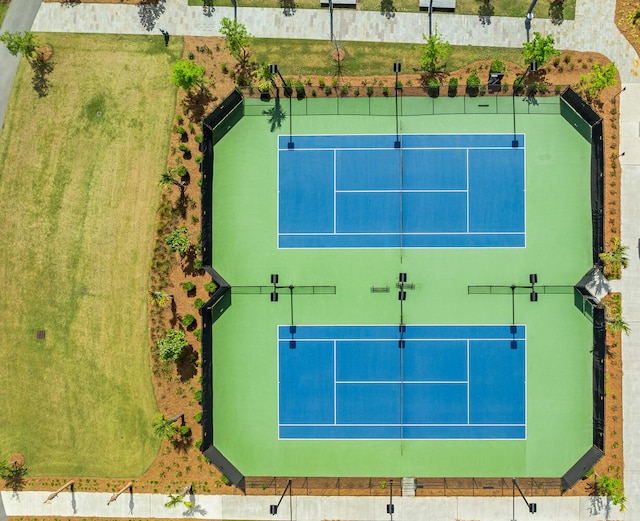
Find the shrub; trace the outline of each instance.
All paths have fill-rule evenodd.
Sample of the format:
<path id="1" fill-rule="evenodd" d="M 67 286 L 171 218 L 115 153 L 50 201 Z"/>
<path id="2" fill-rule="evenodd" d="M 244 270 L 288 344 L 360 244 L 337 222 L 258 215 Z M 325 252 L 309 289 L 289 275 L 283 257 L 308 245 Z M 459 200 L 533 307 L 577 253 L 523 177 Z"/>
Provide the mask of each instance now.
<path id="1" fill-rule="evenodd" d="M 389 93 L 389 88 L 385 86 L 382 90 L 383 96 L 388 97 Z"/>
<path id="2" fill-rule="evenodd" d="M 332 92 L 332 88 L 328 85 L 324 87 L 324 91 L 326 96 L 330 96 Z"/>
<path id="3" fill-rule="evenodd" d="M 195 443 L 195 447 L 198 449 L 200 449 L 202 445 L 202 439 L 198 439 Z"/>
<path id="4" fill-rule="evenodd" d="M 311 92 L 312 97 L 316 97 L 317 95 L 317 93 L 315 89 L 312 89 Z"/>
<path id="5" fill-rule="evenodd" d="M 367 86 L 366 92 L 368 97 L 371 97 L 373 95 L 374 91 L 374 87 L 372 86 Z"/>
<path id="6" fill-rule="evenodd" d="M 569 64 L 571 60 L 571 56 L 567 54 L 567 55 L 564 56 L 563 59 L 566 64 Z"/>
<path id="7" fill-rule="evenodd" d="M 326 84 L 324 78 L 319 78 L 318 83 L 319 87 L 324 88 Z"/>
<path id="8" fill-rule="evenodd" d="M 193 417 L 194 421 L 195 421 L 198 423 L 200 423 L 202 419 L 202 411 L 198 411 Z"/>
<path id="9" fill-rule="evenodd" d="M 211 281 L 212 282 L 205 283 L 204 286 L 205 291 L 206 291 L 209 293 L 214 293 L 216 289 L 216 285 L 215 282 Z"/>
<path id="10" fill-rule="evenodd" d="M 199 134 L 194 137 L 194 141 L 199 144 L 202 143 L 203 139 L 203 135 L 201 134 Z"/>
<path id="11" fill-rule="evenodd" d="M 188 52 L 188 59 L 193 60 L 194 58 L 194 53 L 192 52 Z"/>
<path id="12" fill-rule="evenodd" d="M 190 437 L 192 433 L 191 428 L 187 425 L 182 425 L 179 429 L 179 430 L 181 437 L 185 438 Z"/>
<path id="13" fill-rule="evenodd" d="M 196 298 L 194 301 L 194 305 L 195 309 L 200 310 L 203 306 L 205 302 L 200 298 Z"/>
<path id="14" fill-rule="evenodd" d="M 180 177 L 184 177 L 188 175 L 188 171 L 187 169 L 184 165 L 180 165 L 174 169 L 174 173 Z"/>
<path id="15" fill-rule="evenodd" d="M 220 481 L 225 485 L 227 485 L 227 486 L 231 484 L 231 482 L 225 475 L 221 475 Z"/>
<path id="16" fill-rule="evenodd" d="M 359 97 L 360 95 L 360 90 L 359 88 L 355 88 L 354 91 L 354 97 Z"/>
<path id="17" fill-rule="evenodd" d="M 453 77 L 449 79 L 448 88 L 448 96 L 453 97 L 457 95 L 458 84 L 459 82 L 457 78 Z"/>
<path id="18" fill-rule="evenodd" d="M 202 330 L 200 329 L 196 329 L 193 333 L 195 338 L 200 342 L 202 341 Z"/>
<path id="19" fill-rule="evenodd" d="M 183 326 L 187 328 L 193 324 L 196 320 L 194 316 L 191 314 L 187 314 L 182 318 L 181 322 Z"/>
<path id="20" fill-rule="evenodd" d="M 619 506 L 621 512 L 625 510 L 625 504 L 627 499 L 623 492 L 623 484 L 621 479 L 610 477 L 606 475 L 602 475 L 596 481 L 596 490 L 598 494 L 609 498 L 613 504 Z"/>
<path id="21" fill-rule="evenodd" d="M 202 259 L 198 258 L 195 258 L 197 259 L 194 259 L 193 264 L 194 268 L 198 270 L 202 269 L 203 265 Z"/>
<path id="22" fill-rule="evenodd" d="M 178 125 L 182 125 L 184 121 L 184 118 L 180 115 L 179 114 L 176 118 L 176 121 Z"/>
<path id="23" fill-rule="evenodd" d="M 195 158 L 195 162 L 198 164 L 201 164 L 203 160 L 203 158 L 202 154 L 198 154 Z"/>
<path id="24" fill-rule="evenodd" d="M 188 343 L 185 339 L 185 335 L 184 331 L 169 329 L 167 332 L 165 337 L 160 339 L 157 344 L 159 349 L 159 353 L 161 360 L 166 361 L 172 360 L 174 361 L 180 358 L 188 344 Z"/>
<path id="25" fill-rule="evenodd" d="M 467 88 L 468 87 L 472 89 L 476 89 L 479 88 L 481 82 L 479 77 L 476 72 L 472 72 L 469 76 L 466 81 Z"/>
<path id="26" fill-rule="evenodd" d="M 183 283 L 182 284 L 182 289 L 186 291 L 192 291 L 194 288 L 195 290 L 195 284 L 191 281 L 187 281 Z"/>
<path id="27" fill-rule="evenodd" d="M 201 403 L 202 399 L 202 391 L 199 389 L 194 392 L 194 399 L 199 403 Z"/>
<path id="28" fill-rule="evenodd" d="M 190 150 L 188 146 L 186 144 L 182 143 L 179 146 L 179 150 L 184 153 L 189 152 Z"/>
<path id="29" fill-rule="evenodd" d="M 505 66 L 503 62 L 499 60 L 493 60 L 490 65 L 489 73 L 501 73 L 505 72 Z"/>
<path id="30" fill-rule="evenodd" d="M 224 73 L 222 74 L 227 74 L 229 71 L 227 63 L 223 62 L 220 65 L 221 71 Z"/>
<path id="31" fill-rule="evenodd" d="M 346 86 L 342 86 L 340 89 L 340 95 L 343 97 L 347 96 L 348 92 L 348 87 Z"/>
<path id="32" fill-rule="evenodd" d="M 182 135 L 186 134 L 187 131 L 181 126 L 175 126 L 173 131 L 180 135 Z"/>
<path id="33" fill-rule="evenodd" d="M 190 245 L 186 226 L 183 225 L 174 231 L 165 238 L 165 242 L 169 248 L 172 253 L 177 252 L 181 255 L 185 255 Z"/>
<path id="34" fill-rule="evenodd" d="M 305 89 L 303 84 L 300 80 L 296 80 L 295 85 L 296 95 L 298 99 L 303 99 L 305 96 Z"/>

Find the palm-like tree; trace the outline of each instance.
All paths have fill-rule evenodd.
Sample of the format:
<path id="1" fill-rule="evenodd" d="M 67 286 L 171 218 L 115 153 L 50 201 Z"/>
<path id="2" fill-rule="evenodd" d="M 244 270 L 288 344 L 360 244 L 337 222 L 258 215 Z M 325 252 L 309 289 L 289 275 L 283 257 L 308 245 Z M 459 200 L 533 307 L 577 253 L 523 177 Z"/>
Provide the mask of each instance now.
<path id="1" fill-rule="evenodd" d="M 614 333 L 623 332 L 627 335 L 629 335 L 631 330 L 629 325 L 625 322 L 621 315 L 618 314 L 612 318 L 607 319 L 607 324 L 610 330 Z"/>
<path id="2" fill-rule="evenodd" d="M 622 268 L 627 268 L 629 259 L 628 258 L 628 247 L 621 244 L 619 237 L 613 237 L 613 246 L 611 250 L 606 252 L 600 253 L 600 259 L 609 264 L 612 274 L 619 276 Z"/>
<path id="3" fill-rule="evenodd" d="M 164 415 L 158 414 L 154 420 L 152 425 L 154 433 L 158 438 L 164 438 L 168 440 L 172 440 L 177 434 L 178 430 L 174 424 L 175 419 L 179 418 L 179 416 L 173 418 L 167 419 Z"/>
<path id="4" fill-rule="evenodd" d="M 163 187 L 170 187 L 172 184 L 180 188 L 181 197 L 184 197 L 185 186 L 184 182 L 181 181 L 176 178 L 176 174 L 172 169 L 167 171 L 163 171 L 160 177 L 159 184 Z"/>
<path id="5" fill-rule="evenodd" d="M 160 307 L 164 307 L 173 299 L 173 295 L 163 291 L 150 291 L 149 293 L 151 298 L 154 303 Z"/>

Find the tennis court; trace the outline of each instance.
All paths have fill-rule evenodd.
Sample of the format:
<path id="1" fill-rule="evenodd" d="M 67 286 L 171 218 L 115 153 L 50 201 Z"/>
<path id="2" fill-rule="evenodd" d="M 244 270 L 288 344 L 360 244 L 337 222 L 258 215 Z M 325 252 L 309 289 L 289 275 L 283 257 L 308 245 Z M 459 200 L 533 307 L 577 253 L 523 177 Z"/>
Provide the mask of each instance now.
<path id="1" fill-rule="evenodd" d="M 311 326 L 279 327 L 279 434 L 281 439 L 525 439 L 525 424 L 526 366 L 524 326 L 413 326 Z"/>
<path id="2" fill-rule="evenodd" d="M 524 135 L 518 135 L 513 146 L 514 134 L 464 134 L 438 135 L 413 134 L 409 135 L 357 135 L 279 136 L 279 202 L 279 248 L 337 248 L 354 247 L 375 248 L 428 247 L 525 247 L 525 160 Z"/>
<path id="3" fill-rule="evenodd" d="M 573 293 L 542 293 L 534 303 L 526 290 L 496 294 L 471 294 L 469 287 L 526 285 L 534 272 L 540 285 L 573 286 L 592 266 L 590 184 L 590 144 L 560 115 L 559 101 L 548 98 L 524 114 L 517 99 L 515 146 L 513 113 L 445 113 L 452 99 L 405 98 L 397 137 L 394 98 L 322 98 L 282 103 L 245 98 L 242 115 L 215 145 L 212 203 L 212 267 L 231 285 L 231 304 L 211 327 L 215 447 L 246 476 L 477 476 L 560 476 L 593 445 L 591 323 L 575 306 Z M 410 107 L 435 106 L 429 114 L 409 114 Z M 398 273 L 408 276 L 402 289 Z M 476 103 L 493 103 L 485 96 Z M 334 292 L 314 291 L 329 286 Z M 330 104 L 341 108 L 330 114 Z"/>

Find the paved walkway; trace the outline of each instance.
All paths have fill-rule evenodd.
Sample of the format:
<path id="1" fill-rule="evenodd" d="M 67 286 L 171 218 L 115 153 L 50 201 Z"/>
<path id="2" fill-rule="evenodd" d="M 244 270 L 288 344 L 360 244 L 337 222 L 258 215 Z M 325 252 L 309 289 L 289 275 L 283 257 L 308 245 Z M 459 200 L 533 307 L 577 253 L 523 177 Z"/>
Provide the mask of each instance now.
<path id="1" fill-rule="evenodd" d="M 623 292 L 625 318 L 632 328 L 631 336 L 623 338 L 624 388 L 623 393 L 625 480 L 628 508 L 625 514 L 596 498 L 530 498 L 538 504 L 537 521 L 565 520 L 640 519 L 640 389 L 640 264 L 638 242 L 640 235 L 640 137 L 640 58 L 616 29 L 613 20 L 615 0 L 578 0 L 575 19 L 556 27 L 546 20 L 534 20 L 531 30 L 554 35 L 559 48 L 599 52 L 616 61 L 626 90 L 621 95 L 620 147 L 622 170 L 622 242 L 630 247 L 630 265 L 614 288 Z M 277 498 L 229 496 L 205 496 L 196 498 L 197 507 L 191 511 L 164 508 L 165 496 L 134 494 L 106 507 L 109 494 L 63 493 L 50 505 L 42 504 L 48 493 L 32 492 L 15 495 L 4 491 L 0 495 L 0 515 L 29 516 L 175 517 L 219 519 L 270 519 L 268 506 Z M 34 31 L 135 34 L 158 33 L 161 27 L 173 34 L 203 36 L 217 35 L 221 17 L 233 17 L 233 8 L 219 8 L 207 16 L 200 7 L 187 7 L 187 0 L 166 0 L 158 8 L 121 5 L 80 4 L 72 7 L 42 3 L 32 27 Z M 469 498 L 449 498 L 394 498 L 396 520 L 450 520 L 465 519 L 484 520 L 511 519 L 514 504 L 517 519 L 529 518 L 521 498 Z M 419 43 L 428 29 L 428 16 L 424 13 L 398 13 L 390 20 L 376 12 L 346 11 L 335 10 L 334 33 L 339 41 L 352 40 Z M 238 8 L 238 17 L 256 37 L 330 39 L 330 23 L 328 10 L 299 10 L 292 16 L 284 16 L 280 9 Z M 520 47 L 526 36 L 523 19 L 493 17 L 489 26 L 480 26 L 477 17 L 436 13 L 433 18 L 434 27 L 452 44 Z M 294 518 L 301 520 L 337 519 L 360 521 L 386 520 L 386 498 L 294 497 L 292 512 L 284 500 L 276 519 Z M 29 14 L 42 0 L 14 0 L 2 29 L 25 30 L 30 26 Z M 0 117 L 2 121 L 17 62 L 0 49 Z M 16 24 L 18 9 L 26 18 Z"/>
<path id="2" fill-rule="evenodd" d="M 20 0 L 17 2 L 13 2 L 10 6 L 0 29 L 0 33 L 7 31 L 28 31 L 31 27 L 33 22 L 40 7 L 42 0 Z M 12 85 L 15 77 L 20 59 L 20 55 L 15 57 L 10 54 L 4 45 L 0 44 L 0 135 L 3 127 L 5 113 L 7 108 Z"/>

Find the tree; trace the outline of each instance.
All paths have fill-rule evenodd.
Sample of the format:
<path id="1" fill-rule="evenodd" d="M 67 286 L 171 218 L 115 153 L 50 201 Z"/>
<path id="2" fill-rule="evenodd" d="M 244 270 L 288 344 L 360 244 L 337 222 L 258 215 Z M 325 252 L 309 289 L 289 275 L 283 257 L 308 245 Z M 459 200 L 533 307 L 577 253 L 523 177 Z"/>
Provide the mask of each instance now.
<path id="1" fill-rule="evenodd" d="M 420 49 L 420 54 L 419 61 L 421 69 L 428 74 L 432 74 L 441 70 L 446 66 L 446 60 L 452 52 L 452 48 L 448 41 L 442 39 L 438 33 L 434 32 L 435 33 L 428 37 L 423 34 L 423 38 L 426 42 Z"/>
<path id="2" fill-rule="evenodd" d="M 185 338 L 185 332 L 180 330 L 171 329 L 167 331 L 166 336 L 158 341 L 158 344 L 160 359 L 164 361 L 175 361 L 179 359 L 188 345 L 188 343 Z"/>
<path id="3" fill-rule="evenodd" d="M 529 42 L 524 43 L 522 52 L 525 63 L 530 63 L 535 62 L 540 67 L 544 67 L 553 56 L 560 55 L 560 52 L 554 48 L 555 40 L 552 35 L 544 37 L 538 32 L 534 32 L 534 38 Z"/>
<path id="4" fill-rule="evenodd" d="M 201 86 L 205 83 L 204 76 L 205 68 L 202 66 L 198 66 L 194 61 L 187 59 L 183 59 L 176 62 L 173 66 L 173 70 L 171 79 L 174 84 L 188 92 L 196 86 Z"/>
<path id="5" fill-rule="evenodd" d="M 620 332 L 620 333 L 624 332 L 627 335 L 629 335 L 631 330 L 630 326 L 626 322 L 620 314 L 618 314 L 612 318 L 607 319 L 607 324 L 611 332 L 616 333 Z"/>
<path id="6" fill-rule="evenodd" d="M 174 424 L 175 419 L 167 419 L 164 415 L 158 414 L 155 418 L 152 425 L 153 430 L 156 437 L 163 439 L 172 440 L 178 431 L 177 427 Z"/>
<path id="7" fill-rule="evenodd" d="M 165 238 L 165 242 L 169 248 L 172 253 L 179 252 L 182 256 L 186 254 L 190 244 L 189 241 L 187 228 L 183 225 L 174 231 Z"/>
<path id="8" fill-rule="evenodd" d="M 617 83 L 617 69 L 614 63 L 610 63 L 602 67 L 597 63 L 593 63 L 590 74 L 581 76 L 580 83 L 586 93 L 589 100 L 592 100 L 599 97 L 602 90 Z"/>
<path id="9" fill-rule="evenodd" d="M 624 511 L 626 507 L 625 503 L 627 499 L 623 491 L 623 484 L 621 479 L 604 475 L 596 478 L 595 489 L 596 494 L 604 496 L 609 498 L 613 504 L 619 506 L 620 510 Z"/>
<path id="10" fill-rule="evenodd" d="M 15 492 L 22 490 L 25 485 L 25 478 L 28 472 L 27 468 L 23 465 L 14 463 L 7 463 L 5 460 L 0 463 L 0 477 L 5 480 L 5 486 L 6 486 Z"/>
<path id="11" fill-rule="evenodd" d="M 621 244 L 619 237 L 613 237 L 613 246 L 611 250 L 606 252 L 600 253 L 599 256 L 601 260 L 608 264 L 608 270 L 609 275 L 614 277 L 619 278 L 621 273 L 621 268 L 627 268 L 629 259 L 628 258 L 628 247 Z"/>
<path id="12" fill-rule="evenodd" d="M 4 43 L 10 53 L 15 56 L 19 53 L 23 54 L 30 62 L 36 52 L 36 44 L 34 35 L 30 32 L 14 32 L 6 31 L 0 35 L 0 42 Z"/>
<path id="13" fill-rule="evenodd" d="M 150 291 L 150 296 L 153 302 L 160 307 L 165 307 L 169 301 L 173 299 L 172 295 L 166 292 L 162 291 Z"/>
<path id="14" fill-rule="evenodd" d="M 234 20 L 224 17 L 221 21 L 221 25 L 220 32 L 224 37 L 226 41 L 226 45 L 229 50 L 231 55 L 243 66 L 247 66 L 250 53 L 249 46 L 253 37 L 248 32 L 245 25 Z"/>
<path id="15" fill-rule="evenodd" d="M 165 187 L 169 187 L 172 185 L 178 186 L 180 190 L 181 197 L 184 197 L 185 190 L 185 186 L 184 182 L 180 181 L 176 177 L 176 172 L 173 168 L 172 170 L 162 172 L 160 178 L 159 182 L 160 186 Z"/>

